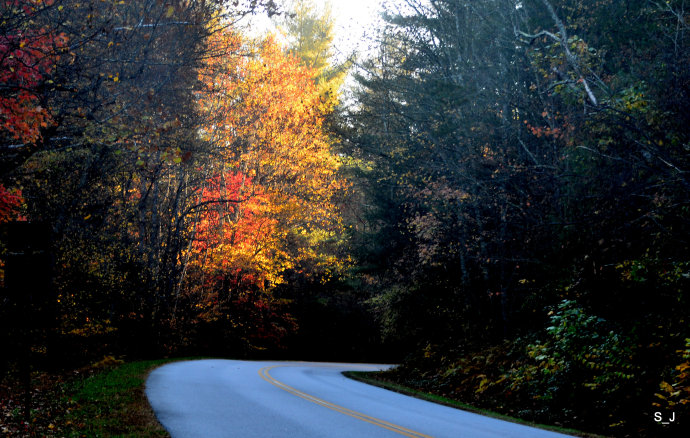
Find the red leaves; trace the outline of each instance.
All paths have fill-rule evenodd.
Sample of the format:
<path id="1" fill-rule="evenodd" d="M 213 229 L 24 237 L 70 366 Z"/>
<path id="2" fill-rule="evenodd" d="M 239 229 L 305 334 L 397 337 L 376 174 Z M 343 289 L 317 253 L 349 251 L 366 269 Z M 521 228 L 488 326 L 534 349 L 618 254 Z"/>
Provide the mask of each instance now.
<path id="1" fill-rule="evenodd" d="M 4 87 L 0 99 L 0 128 L 6 130 L 14 139 L 28 143 L 37 142 L 40 137 L 40 130 L 52 123 L 49 112 L 46 108 L 42 107 L 39 90 L 52 70 L 58 57 L 58 52 L 64 49 L 68 41 L 64 34 L 55 34 L 47 28 L 17 28 L 11 33 L 0 35 L 0 83 Z M 6 7 L 22 7 L 26 16 L 34 14 L 37 6 L 45 6 L 48 2 L 24 1 L 5 2 Z M 33 20 L 26 20 L 26 24 L 31 25 Z"/>
<path id="2" fill-rule="evenodd" d="M 27 91 L 21 91 L 14 97 L 0 99 L 0 126 L 9 132 L 12 137 L 18 140 L 28 143 L 35 143 L 40 137 L 40 130 L 53 123 L 47 110 L 41 107 L 37 96 Z"/>
<path id="3" fill-rule="evenodd" d="M 0 183 L 0 223 L 4 223 L 17 218 L 18 210 L 22 203 L 21 190 L 8 190 Z"/>
<path id="4" fill-rule="evenodd" d="M 553 128 L 549 127 L 537 126 L 533 126 L 526 121 L 524 123 L 531 133 L 538 138 L 545 137 L 553 137 L 555 140 L 564 136 L 563 132 L 561 128 L 555 127 Z"/>
<path id="5" fill-rule="evenodd" d="M 219 174 L 209 179 L 201 194 L 201 203 L 208 205 L 197 226 L 196 240 L 194 245 L 195 251 L 216 253 L 216 257 L 211 257 L 217 265 L 215 269 L 229 270 L 237 265 L 240 249 L 246 248 L 250 251 L 268 237 L 272 231 L 271 222 L 260 216 L 260 212 L 267 201 L 267 197 L 260 188 L 253 185 L 251 178 L 240 172 Z"/>

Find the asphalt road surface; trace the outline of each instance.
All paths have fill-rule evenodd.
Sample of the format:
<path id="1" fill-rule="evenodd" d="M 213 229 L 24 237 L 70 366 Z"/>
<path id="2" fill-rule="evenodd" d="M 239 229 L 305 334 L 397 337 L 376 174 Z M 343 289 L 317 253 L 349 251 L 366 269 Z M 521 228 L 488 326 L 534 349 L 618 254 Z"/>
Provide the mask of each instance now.
<path id="1" fill-rule="evenodd" d="M 406 396 L 346 378 L 341 373 L 347 370 L 373 371 L 386 368 L 386 365 L 293 362 L 264 362 L 221 360 L 200 360 L 168 364 L 153 371 L 146 382 L 146 394 L 159 420 L 173 438 L 279 438 L 399 438 L 403 436 L 415 438 L 494 438 L 503 437 L 545 438 L 566 437 L 564 435 L 486 417 Z"/>

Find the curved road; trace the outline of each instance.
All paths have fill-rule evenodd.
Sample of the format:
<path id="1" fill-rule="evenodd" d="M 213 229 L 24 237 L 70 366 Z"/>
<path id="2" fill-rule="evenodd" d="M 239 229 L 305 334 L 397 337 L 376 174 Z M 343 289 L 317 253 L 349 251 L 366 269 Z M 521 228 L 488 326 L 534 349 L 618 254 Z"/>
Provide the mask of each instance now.
<path id="1" fill-rule="evenodd" d="M 153 371 L 146 382 L 146 394 L 159 420 L 173 438 L 267 438 L 274 437 L 287 438 L 399 438 L 403 436 L 415 438 L 495 438 L 504 437 L 545 438 L 566 437 L 564 435 L 486 417 L 406 396 L 346 378 L 340 373 L 347 370 L 371 371 L 388 368 L 383 365 L 290 362 L 262 362 L 223 360 L 200 360 L 168 364 Z"/>

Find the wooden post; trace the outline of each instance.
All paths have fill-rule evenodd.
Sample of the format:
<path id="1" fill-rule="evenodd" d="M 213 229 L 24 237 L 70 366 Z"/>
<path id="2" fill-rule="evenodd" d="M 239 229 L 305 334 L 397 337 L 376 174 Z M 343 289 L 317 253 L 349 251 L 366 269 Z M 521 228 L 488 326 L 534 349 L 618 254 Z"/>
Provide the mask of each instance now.
<path id="1" fill-rule="evenodd" d="M 51 326 L 50 316 L 54 301 L 52 291 L 51 257 L 49 252 L 50 242 L 50 230 L 45 224 L 17 221 L 4 224 L 0 227 L 0 247 L 3 251 L 2 257 L 5 263 L 3 291 L 7 308 L 2 309 L 9 332 L 14 332 L 19 344 L 17 350 L 21 379 L 25 393 L 23 410 L 25 421 L 30 422 L 31 403 L 32 348 L 40 331 Z"/>

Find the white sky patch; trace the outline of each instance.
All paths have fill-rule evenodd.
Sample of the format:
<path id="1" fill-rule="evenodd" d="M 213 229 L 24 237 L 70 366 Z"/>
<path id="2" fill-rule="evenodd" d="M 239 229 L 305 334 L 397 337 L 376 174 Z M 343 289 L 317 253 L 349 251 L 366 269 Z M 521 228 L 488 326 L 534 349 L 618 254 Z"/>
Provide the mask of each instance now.
<path id="1" fill-rule="evenodd" d="M 374 32 L 380 19 L 379 14 L 381 6 L 382 0 L 336 0 L 331 2 L 331 7 L 336 23 L 335 29 L 336 33 L 334 44 L 338 57 L 347 57 L 351 52 L 365 53 L 371 49 Z M 326 0 L 315 0 L 322 5 Z"/>
<path id="2" fill-rule="evenodd" d="M 330 0 L 332 14 L 335 20 L 334 59 L 334 64 L 343 63 L 354 54 L 360 62 L 376 51 L 375 32 L 382 22 L 380 15 L 383 1 L 391 2 L 391 0 Z M 260 37 L 270 32 L 277 33 L 276 25 L 265 15 L 251 16 L 239 24 L 244 33 L 252 37 Z M 356 84 L 351 74 L 345 79 L 342 98 L 344 102 L 354 103 L 351 93 Z M 323 9 L 328 0 L 313 0 L 317 8 Z"/>
<path id="3" fill-rule="evenodd" d="M 335 35 L 334 44 L 337 61 L 341 62 L 354 52 L 362 54 L 370 50 L 372 45 L 371 41 L 378 23 L 382 0 L 331 0 L 330 2 L 333 16 L 335 20 Z M 245 32 L 252 36 L 259 36 L 269 32 L 275 32 L 275 25 L 264 15 L 258 15 L 243 21 L 239 26 L 245 26 Z M 328 0 L 313 0 L 317 7 L 322 10 Z"/>

